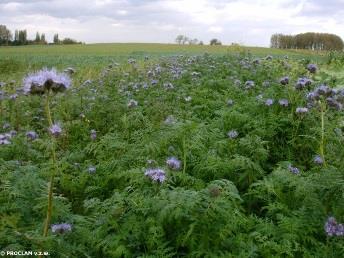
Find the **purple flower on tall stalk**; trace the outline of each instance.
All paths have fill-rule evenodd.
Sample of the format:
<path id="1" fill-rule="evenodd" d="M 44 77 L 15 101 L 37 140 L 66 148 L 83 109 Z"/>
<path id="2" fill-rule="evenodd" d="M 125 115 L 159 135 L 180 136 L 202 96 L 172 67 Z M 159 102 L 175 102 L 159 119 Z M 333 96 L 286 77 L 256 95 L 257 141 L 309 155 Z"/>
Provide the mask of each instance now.
<path id="1" fill-rule="evenodd" d="M 10 98 L 8 99 L 13 100 L 17 99 L 18 95 L 19 94 L 13 94 L 8 97 Z"/>
<path id="2" fill-rule="evenodd" d="M 97 132 L 96 131 L 92 129 L 90 132 L 90 136 L 91 140 L 94 140 L 92 141 L 96 140 L 97 136 Z"/>
<path id="3" fill-rule="evenodd" d="M 236 130 L 232 130 L 228 132 L 227 135 L 230 139 L 234 139 L 238 137 L 239 134 L 238 133 Z"/>
<path id="4" fill-rule="evenodd" d="M 62 129 L 59 123 L 57 123 L 53 124 L 49 129 L 49 133 L 50 132 L 52 136 L 57 137 L 59 137 L 62 133 Z"/>
<path id="5" fill-rule="evenodd" d="M 145 171 L 145 175 L 149 177 L 154 181 L 161 183 L 163 183 L 164 182 L 166 178 L 166 174 L 164 170 L 159 168 L 150 168 Z"/>
<path id="6" fill-rule="evenodd" d="M 174 89 L 174 87 L 172 83 L 168 82 L 167 82 L 163 84 L 163 87 L 168 90 L 170 89 Z"/>
<path id="7" fill-rule="evenodd" d="M 63 234 L 67 232 L 70 232 L 72 229 L 72 225 L 67 223 L 62 223 L 60 224 L 55 224 L 51 225 L 51 227 L 52 233 Z"/>
<path id="8" fill-rule="evenodd" d="M 45 68 L 35 73 L 30 74 L 24 78 L 23 83 L 23 90 L 25 94 L 42 94 L 49 90 L 56 92 L 61 92 L 69 88 L 71 84 L 71 80 L 68 75 L 63 73 L 59 73 L 54 69 L 49 70 Z"/>
<path id="9" fill-rule="evenodd" d="M 167 165 L 170 169 L 175 170 L 179 170 L 181 167 L 181 161 L 179 160 L 175 157 L 171 157 L 167 159 L 166 162 Z"/>
<path id="10" fill-rule="evenodd" d="M 315 73 L 317 70 L 318 69 L 316 64 L 308 64 L 307 66 L 307 70 L 311 73 Z"/>
<path id="11" fill-rule="evenodd" d="M 26 137 L 30 140 L 34 140 L 38 138 L 38 134 L 36 132 L 32 131 L 28 131 L 26 134 Z"/>

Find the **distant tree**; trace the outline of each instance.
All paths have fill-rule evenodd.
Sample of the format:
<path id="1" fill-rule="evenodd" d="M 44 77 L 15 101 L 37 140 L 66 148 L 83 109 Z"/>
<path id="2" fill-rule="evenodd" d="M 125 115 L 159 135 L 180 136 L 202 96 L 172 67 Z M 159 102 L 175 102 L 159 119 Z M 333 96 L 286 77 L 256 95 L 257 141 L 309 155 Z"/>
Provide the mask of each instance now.
<path id="1" fill-rule="evenodd" d="M 19 39 L 18 41 L 20 45 L 24 45 L 28 43 L 27 40 L 27 31 L 25 30 L 19 30 L 18 35 L 18 39 Z"/>
<path id="2" fill-rule="evenodd" d="M 192 39 L 190 39 L 189 42 L 190 45 L 194 45 L 198 44 L 199 40 L 196 38 Z"/>
<path id="3" fill-rule="evenodd" d="M 15 30 L 15 36 L 14 41 L 17 42 L 19 41 L 19 34 L 18 30 Z"/>
<path id="4" fill-rule="evenodd" d="M 210 45 L 222 45 L 221 41 L 217 40 L 219 39 L 213 38 L 215 39 L 210 40 Z"/>
<path id="5" fill-rule="evenodd" d="M 339 36 L 332 34 L 325 33 L 321 33 L 307 32 L 308 33 L 303 33 L 295 35 L 291 35 L 275 34 L 272 35 L 270 41 L 270 45 L 272 48 L 293 49 L 299 49 L 322 50 L 343 50 L 344 46 L 344 42 Z"/>
<path id="6" fill-rule="evenodd" d="M 45 37 L 45 33 L 43 33 L 42 32 L 41 37 L 40 43 L 45 44 L 47 44 Z"/>
<path id="7" fill-rule="evenodd" d="M 53 43 L 55 44 L 59 44 L 60 43 L 59 39 L 59 35 L 57 34 L 55 34 L 53 38 Z"/>
<path id="8" fill-rule="evenodd" d="M 62 40 L 62 44 L 81 44 L 81 42 L 77 42 L 76 40 L 69 38 L 65 38 Z"/>
<path id="9" fill-rule="evenodd" d="M 0 25 L 0 45 L 8 45 L 12 39 L 13 36 L 11 32 L 7 28 L 5 25 Z"/>
<path id="10" fill-rule="evenodd" d="M 197 44 L 201 45 L 204 45 L 203 41 L 201 41 Z"/>
<path id="11" fill-rule="evenodd" d="M 184 36 L 182 42 L 183 45 L 189 42 L 191 40 L 186 36 Z"/>
<path id="12" fill-rule="evenodd" d="M 182 44 L 182 42 L 185 36 L 181 35 L 178 35 L 175 40 L 177 44 Z"/>
<path id="13" fill-rule="evenodd" d="M 40 43 L 41 41 L 41 37 L 39 33 L 40 32 L 36 32 L 35 43 Z"/>

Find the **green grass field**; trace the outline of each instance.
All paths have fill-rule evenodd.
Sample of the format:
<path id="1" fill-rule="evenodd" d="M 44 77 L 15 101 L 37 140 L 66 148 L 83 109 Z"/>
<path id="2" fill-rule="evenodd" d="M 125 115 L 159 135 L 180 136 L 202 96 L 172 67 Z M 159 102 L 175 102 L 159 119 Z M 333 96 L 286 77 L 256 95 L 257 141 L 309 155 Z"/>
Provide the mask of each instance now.
<path id="1" fill-rule="evenodd" d="M 46 67 L 55 67 L 59 69 L 64 69 L 71 66 L 77 69 L 78 73 L 77 77 L 81 79 L 86 79 L 95 75 L 104 67 L 111 62 L 119 62 L 126 61 L 129 57 L 137 59 L 138 61 L 143 60 L 145 56 L 156 59 L 162 56 L 179 55 L 198 55 L 206 53 L 217 55 L 231 54 L 250 53 L 255 56 L 260 57 L 271 55 L 279 57 L 287 55 L 291 58 L 309 58 L 317 61 L 321 60 L 326 56 L 326 52 L 315 52 L 304 50 L 285 50 L 256 47 L 226 46 L 192 45 L 160 44 L 127 43 L 113 43 L 109 44 L 70 45 L 52 45 L 42 46 L 38 45 L 13 47 L 0 47 L 0 80 L 17 80 L 24 76 L 28 72 Z"/>

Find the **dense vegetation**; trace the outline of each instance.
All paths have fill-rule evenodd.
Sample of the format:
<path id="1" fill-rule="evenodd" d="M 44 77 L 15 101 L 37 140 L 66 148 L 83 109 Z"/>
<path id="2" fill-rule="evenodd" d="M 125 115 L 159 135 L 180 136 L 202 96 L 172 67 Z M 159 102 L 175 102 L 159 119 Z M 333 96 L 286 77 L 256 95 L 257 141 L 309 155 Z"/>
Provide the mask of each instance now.
<path id="1" fill-rule="evenodd" d="M 77 70 L 70 68 L 63 73 L 47 70 L 27 76 L 22 84 L 21 80 L 1 82 L 0 153 L 0 245 L 3 250 L 26 250 L 49 251 L 51 257 L 340 257 L 344 252 L 343 224 L 344 220 L 344 148 L 344 121 L 343 112 L 344 90 L 337 88 L 344 83 L 325 72 L 326 63 L 312 64 L 309 59 L 293 59 L 271 57 L 256 58 L 248 53 L 220 55 L 181 55 L 156 58 L 145 57 L 118 62 L 112 61 L 98 74 L 81 81 Z M 52 201 L 51 221 L 46 229 L 49 206 L 49 193 Z M 332 55 L 327 65 L 335 64 L 336 60 Z"/>
<path id="2" fill-rule="evenodd" d="M 344 48 L 344 43 L 342 39 L 338 36 L 333 34 L 325 33 L 314 33 L 310 32 L 306 33 L 302 33 L 295 35 L 272 34 L 271 39 L 271 48 L 292 49 L 300 49 L 321 50 L 337 50 L 342 51 Z"/>

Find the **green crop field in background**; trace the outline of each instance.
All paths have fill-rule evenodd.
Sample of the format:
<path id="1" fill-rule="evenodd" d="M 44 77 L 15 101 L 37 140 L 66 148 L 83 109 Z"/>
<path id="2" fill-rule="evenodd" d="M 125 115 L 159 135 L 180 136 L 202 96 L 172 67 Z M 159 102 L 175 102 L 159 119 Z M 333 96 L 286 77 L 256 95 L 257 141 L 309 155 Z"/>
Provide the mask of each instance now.
<path id="1" fill-rule="evenodd" d="M 98 73 L 101 69 L 111 62 L 121 62 L 126 61 L 129 57 L 137 59 L 138 61 L 143 60 L 145 56 L 154 59 L 164 56 L 179 55 L 200 55 L 206 53 L 217 55 L 230 54 L 250 53 L 255 56 L 259 57 L 263 57 L 267 55 L 280 56 L 278 57 L 287 55 L 291 58 L 309 58 L 316 61 L 322 59 L 327 53 L 302 50 L 285 50 L 255 47 L 227 46 L 191 45 L 162 44 L 128 43 L 112 43 L 110 44 L 69 45 L 42 45 L 8 47 L 0 47 L 0 80 L 18 80 L 28 72 L 46 67 L 55 67 L 59 69 L 64 69 L 67 67 L 72 67 L 78 70 L 78 77 L 83 78 L 91 77 Z"/>

